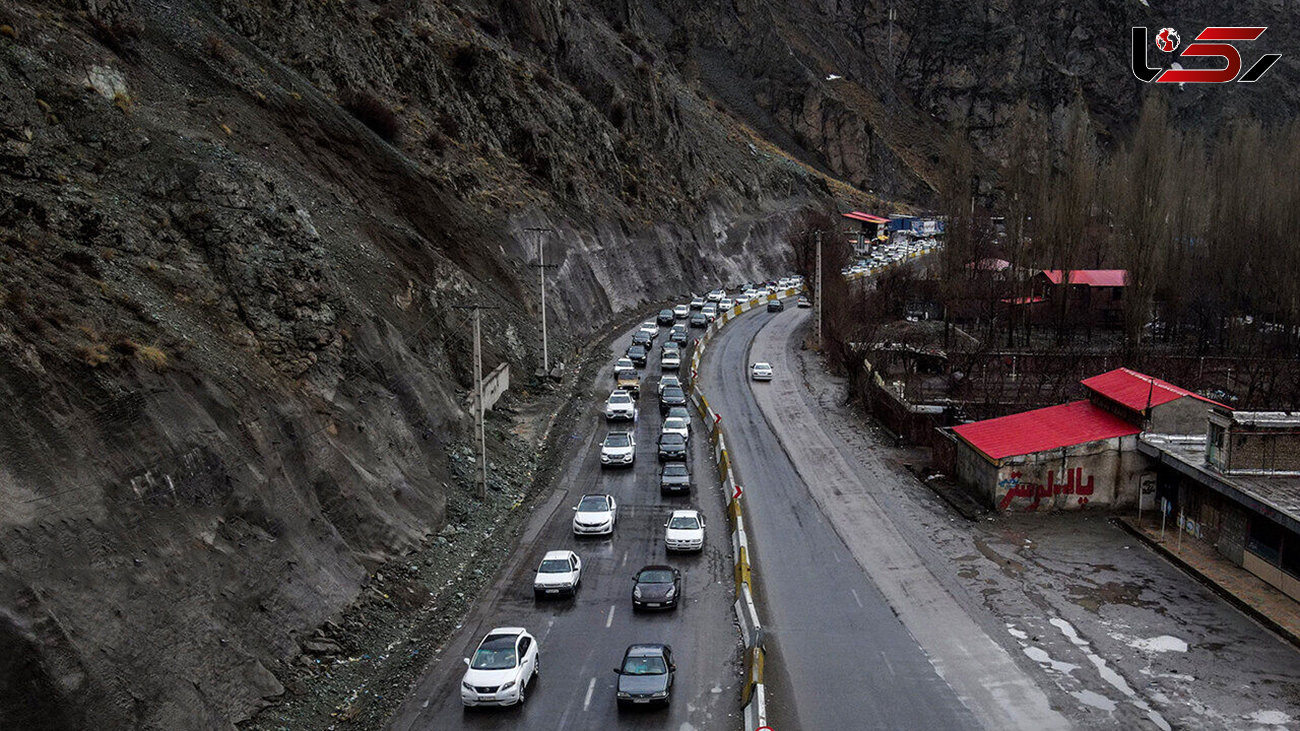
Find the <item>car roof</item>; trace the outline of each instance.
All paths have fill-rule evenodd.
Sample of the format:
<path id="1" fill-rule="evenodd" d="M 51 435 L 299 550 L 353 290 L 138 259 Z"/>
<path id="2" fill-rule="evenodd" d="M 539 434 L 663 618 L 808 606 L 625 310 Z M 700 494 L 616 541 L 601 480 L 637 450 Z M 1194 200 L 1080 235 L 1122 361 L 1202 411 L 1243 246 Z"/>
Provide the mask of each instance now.
<path id="1" fill-rule="evenodd" d="M 622 436 L 626 436 L 630 437 L 632 435 L 631 432 L 624 430 L 618 431 L 612 431 L 608 432 L 606 436 L 615 436 L 617 435 Z"/>
<path id="2" fill-rule="evenodd" d="M 608 494 L 600 493 L 590 493 L 582 495 L 579 502 L 584 499 L 589 498 L 593 498 L 606 499 L 610 497 Z"/>
<path id="3" fill-rule="evenodd" d="M 491 630 L 485 635 L 485 640 L 487 636 L 497 635 L 512 635 L 516 636 L 528 632 L 524 627 L 499 627 Z"/>
<path id="4" fill-rule="evenodd" d="M 665 651 L 670 649 L 668 645 L 651 643 L 637 644 L 629 645 L 624 654 L 634 656 L 661 656 Z"/>
<path id="5" fill-rule="evenodd" d="M 766 362 L 755 362 L 754 365 L 756 367 L 766 367 L 770 368 L 771 367 L 770 363 Z"/>
<path id="6" fill-rule="evenodd" d="M 567 560 L 570 556 L 572 552 L 567 550 L 553 550 L 545 553 L 542 560 L 544 561 L 549 560 Z"/>
<path id="7" fill-rule="evenodd" d="M 693 509 L 677 509 L 672 512 L 671 517 L 699 517 L 700 511 Z"/>
<path id="8" fill-rule="evenodd" d="M 645 565 L 638 570 L 638 573 L 653 570 L 657 570 L 676 571 L 674 567 L 662 564 L 653 564 L 651 565 Z"/>

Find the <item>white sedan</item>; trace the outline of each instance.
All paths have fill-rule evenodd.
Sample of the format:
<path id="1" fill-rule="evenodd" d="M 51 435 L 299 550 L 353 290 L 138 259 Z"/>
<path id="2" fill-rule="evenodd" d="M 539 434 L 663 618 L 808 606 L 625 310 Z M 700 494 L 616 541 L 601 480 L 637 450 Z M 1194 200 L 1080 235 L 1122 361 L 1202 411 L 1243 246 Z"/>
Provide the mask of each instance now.
<path id="1" fill-rule="evenodd" d="M 540 673 L 539 647 L 535 638 L 522 627 L 502 627 L 491 630 L 482 641 L 471 658 L 464 658 L 468 667 L 462 679 L 461 696 L 464 706 L 496 705 L 503 706 L 521 704 L 525 699 L 525 689 Z"/>
<path id="2" fill-rule="evenodd" d="M 673 308 L 674 318 L 679 320 L 689 318 L 690 310 L 690 306 L 686 304 L 681 304 Z"/>
<path id="3" fill-rule="evenodd" d="M 566 550 L 553 550 L 545 554 L 537 570 L 534 581 L 534 594 L 539 599 L 546 596 L 564 594 L 575 595 L 581 580 L 582 561 L 576 553 Z"/>
<path id="4" fill-rule="evenodd" d="M 679 370 L 681 363 L 681 358 L 679 349 L 670 349 L 663 351 L 661 357 L 661 369 L 670 370 Z"/>
<path id="5" fill-rule="evenodd" d="M 773 370 L 771 364 L 764 362 L 754 362 L 750 367 L 751 379 L 755 381 L 770 381 L 773 377 Z"/>
<path id="6" fill-rule="evenodd" d="M 691 509 L 673 511 L 669 519 L 665 524 L 666 532 L 665 542 L 668 551 L 699 551 L 703 549 L 705 524 L 704 518 L 699 511 Z"/>
<path id="7" fill-rule="evenodd" d="M 652 340 L 658 337 L 660 333 L 660 329 L 658 325 L 655 321 L 646 321 L 641 324 L 639 328 L 639 332 L 645 332 L 650 336 Z"/>
<path id="8" fill-rule="evenodd" d="M 664 420 L 661 429 L 661 433 L 665 433 L 680 434 L 685 439 L 689 439 L 689 420 L 679 417 L 669 417 Z"/>
<path id="9" fill-rule="evenodd" d="M 575 535 L 612 535 L 617 517 L 617 503 L 611 494 L 588 494 L 581 498 L 578 505 L 574 508 L 573 531 Z"/>
<path id="10" fill-rule="evenodd" d="M 732 309 L 735 305 L 734 300 L 728 297 L 724 297 L 718 304 L 720 310 L 724 311 Z"/>

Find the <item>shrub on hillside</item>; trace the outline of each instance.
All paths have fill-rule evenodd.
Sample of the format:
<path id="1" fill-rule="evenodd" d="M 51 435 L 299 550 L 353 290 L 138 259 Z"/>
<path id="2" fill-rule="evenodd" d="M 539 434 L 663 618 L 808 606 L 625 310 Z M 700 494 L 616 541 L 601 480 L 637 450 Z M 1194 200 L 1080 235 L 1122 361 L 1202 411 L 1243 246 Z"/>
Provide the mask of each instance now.
<path id="1" fill-rule="evenodd" d="M 399 140 L 401 132 L 401 121 L 395 112 L 376 95 L 368 91 L 345 89 L 340 94 L 340 105 L 379 136 L 392 144 Z"/>

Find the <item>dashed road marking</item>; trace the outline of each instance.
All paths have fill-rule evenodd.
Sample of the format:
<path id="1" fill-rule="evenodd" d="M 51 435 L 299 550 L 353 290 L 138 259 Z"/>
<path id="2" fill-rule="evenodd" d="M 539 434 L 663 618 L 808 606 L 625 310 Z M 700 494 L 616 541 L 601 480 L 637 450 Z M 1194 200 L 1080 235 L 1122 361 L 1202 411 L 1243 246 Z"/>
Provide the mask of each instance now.
<path id="1" fill-rule="evenodd" d="M 611 604 L 607 617 L 605 625 L 606 628 L 611 628 L 613 619 L 616 606 Z"/>
<path id="2" fill-rule="evenodd" d="M 864 606 L 855 589 L 850 588 L 850 590 L 856 602 L 861 609 Z"/>
<path id="3" fill-rule="evenodd" d="M 589 710 L 593 695 L 596 678 L 594 677 L 589 681 L 583 705 L 583 712 L 589 711 Z"/>

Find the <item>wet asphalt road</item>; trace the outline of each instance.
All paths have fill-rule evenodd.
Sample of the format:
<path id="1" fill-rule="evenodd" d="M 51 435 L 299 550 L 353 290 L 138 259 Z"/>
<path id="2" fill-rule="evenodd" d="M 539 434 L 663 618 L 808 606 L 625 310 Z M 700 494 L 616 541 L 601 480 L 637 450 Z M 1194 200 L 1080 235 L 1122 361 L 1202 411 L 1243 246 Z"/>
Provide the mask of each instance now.
<path id="1" fill-rule="evenodd" d="M 512 729 L 601 730 L 618 728 L 733 729 L 740 726 L 739 689 L 739 635 L 734 623 L 732 560 L 723 500 L 716 486 L 716 474 L 704 450 L 708 442 L 698 418 L 693 424 L 691 464 L 696 488 L 690 497 L 660 497 L 655 444 L 661 422 L 655 390 L 659 375 L 658 354 L 666 332 L 655 343 L 655 351 L 643 372 L 639 420 L 635 428 L 637 455 L 633 468 L 601 469 L 598 444 L 608 430 L 628 429 L 627 421 L 606 425 L 599 410 L 613 385 L 612 364 L 630 341 L 630 332 L 616 340 L 607 365 L 599 371 L 584 422 L 572 425 L 564 463 L 554 482 L 554 492 L 530 520 L 513 557 L 500 578 L 429 667 L 395 717 L 392 729 L 429 731 L 449 729 Z M 458 692 L 466 658 L 490 628 L 513 625 L 525 626 L 539 639 L 541 672 L 523 707 L 464 710 Z M 664 641 L 673 647 L 678 669 L 671 705 L 666 709 L 620 711 L 614 699 L 615 673 L 627 644 Z M 631 604 L 632 575 L 641 565 L 667 562 L 683 571 L 683 601 L 677 609 L 660 613 L 633 612 Z M 545 551 L 568 548 L 579 554 L 584 565 L 580 590 L 575 598 L 536 602 L 531 589 L 534 571 Z M 572 508 L 583 493 L 612 493 L 620 506 L 613 537 L 576 539 L 571 530 Z M 700 554 L 666 554 L 663 524 L 672 508 L 702 508 L 706 518 L 706 549 Z"/>
<path id="2" fill-rule="evenodd" d="M 708 349 L 700 376 L 712 407 L 722 416 L 732 458 L 745 493 L 762 615 L 767 633 L 768 667 L 778 670 L 769 679 L 769 718 L 776 729 L 974 729 L 980 726 L 943 679 L 814 502 L 755 401 L 746 372 L 751 340 L 774 315 L 764 311 L 741 317 L 724 328 Z"/>

